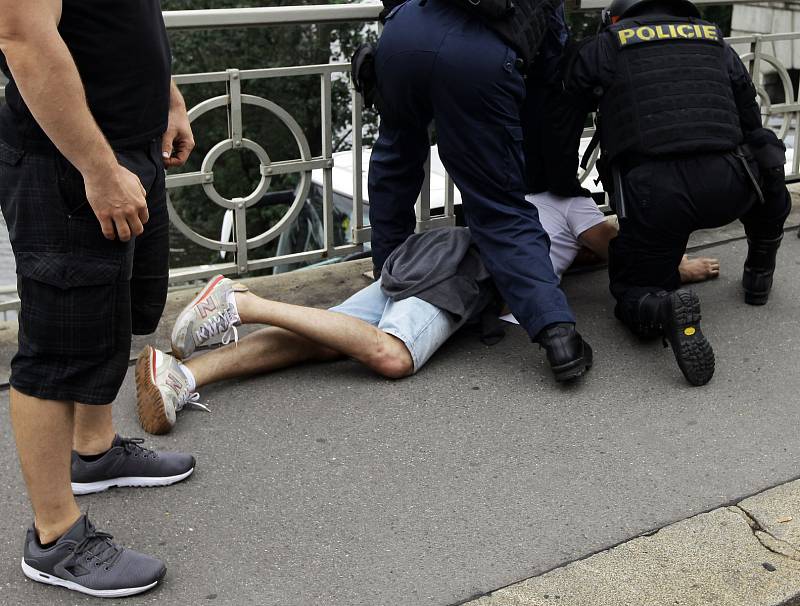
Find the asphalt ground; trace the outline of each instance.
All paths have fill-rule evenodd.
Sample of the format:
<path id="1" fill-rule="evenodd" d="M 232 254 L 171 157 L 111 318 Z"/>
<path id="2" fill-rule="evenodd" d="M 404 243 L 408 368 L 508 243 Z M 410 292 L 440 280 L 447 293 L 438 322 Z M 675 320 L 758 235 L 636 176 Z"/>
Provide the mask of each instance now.
<path id="1" fill-rule="evenodd" d="M 696 288 L 704 304 L 703 327 L 717 353 L 717 373 L 708 387 L 692 388 L 685 383 L 668 348 L 635 340 L 614 319 L 604 271 L 566 277 L 565 288 L 579 317 L 579 328 L 595 350 L 595 367 L 581 383 L 565 387 L 553 383 L 543 355 L 517 327 L 510 326 L 505 340 L 493 347 L 483 346 L 474 334 L 457 334 L 418 375 L 398 382 L 382 379 L 350 361 L 294 369 L 205 389 L 201 397 L 213 412 L 186 411 L 171 435 L 148 439 L 157 448 L 191 450 L 199 466 L 189 481 L 169 488 L 116 490 L 79 499 L 97 525 L 112 532 L 124 544 L 165 558 L 169 574 L 160 588 L 125 604 L 451 605 L 583 557 L 637 535 L 795 478 L 800 444 L 797 415 L 800 386 L 800 242 L 791 231 L 781 249 L 775 290 L 767 307 L 745 306 L 738 281 L 746 244 L 737 240 L 705 250 L 721 259 L 723 276 Z M 7 419 L 3 414 L 0 448 L 0 604 L 109 604 L 27 581 L 19 569 L 24 530 L 31 520 Z M 132 371 L 115 406 L 118 425 L 124 435 L 142 435 L 135 420 Z"/>

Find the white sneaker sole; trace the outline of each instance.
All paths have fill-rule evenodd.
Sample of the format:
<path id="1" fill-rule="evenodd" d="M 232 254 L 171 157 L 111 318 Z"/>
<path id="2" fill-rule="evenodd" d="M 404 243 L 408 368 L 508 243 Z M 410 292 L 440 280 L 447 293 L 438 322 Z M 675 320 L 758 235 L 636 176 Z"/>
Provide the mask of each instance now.
<path id="1" fill-rule="evenodd" d="M 157 585 L 160 579 L 146 586 L 104 590 L 97 590 L 86 587 L 74 582 L 41 572 L 27 564 L 23 558 L 21 564 L 23 572 L 27 578 L 33 581 L 45 584 L 61 587 L 92 596 L 103 598 L 112 598 L 129 596 L 145 592 Z"/>
<path id="2" fill-rule="evenodd" d="M 71 482 L 73 495 L 82 495 L 101 492 L 113 487 L 154 487 L 170 485 L 181 481 L 185 479 L 193 473 L 194 467 L 185 473 L 173 476 L 157 477 L 120 477 L 96 482 L 86 483 L 81 483 Z"/>

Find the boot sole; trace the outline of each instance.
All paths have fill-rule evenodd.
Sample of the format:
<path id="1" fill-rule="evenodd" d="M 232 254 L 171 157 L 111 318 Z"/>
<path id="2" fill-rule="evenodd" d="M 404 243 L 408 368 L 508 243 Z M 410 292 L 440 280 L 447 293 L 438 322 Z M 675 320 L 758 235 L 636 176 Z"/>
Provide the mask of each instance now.
<path id="1" fill-rule="evenodd" d="M 556 382 L 564 382 L 573 380 L 578 378 L 590 370 L 593 364 L 593 353 L 589 344 L 584 342 L 584 355 L 579 358 L 568 363 L 557 367 L 552 367 Z"/>
<path id="2" fill-rule="evenodd" d="M 146 346 L 138 356 L 135 371 L 135 379 L 137 395 L 137 403 L 136 407 L 138 419 L 143 429 L 149 433 L 157 435 L 165 434 L 171 431 L 173 425 L 168 418 L 164 409 L 164 402 L 160 391 L 152 379 L 152 361 L 155 351 L 151 346 Z"/>
<path id="3" fill-rule="evenodd" d="M 671 320 L 671 326 L 667 328 L 666 336 L 671 346 L 677 362 L 680 369 L 689 383 L 696 386 L 701 386 L 707 384 L 713 376 L 715 368 L 715 358 L 713 349 L 703 334 L 700 325 L 701 315 L 699 298 L 694 292 L 687 290 L 679 290 L 670 294 Z"/>
<path id="4" fill-rule="evenodd" d="M 26 563 L 23 557 L 21 564 L 22 570 L 26 577 L 33 581 L 54 586 L 62 587 L 67 589 L 95 597 L 106 598 L 124 597 L 143 593 L 155 587 L 164 577 L 166 570 L 162 573 L 160 577 L 153 582 L 144 586 L 115 589 L 97 590 L 86 587 L 72 581 L 69 581 L 53 575 L 42 572 Z"/>
<path id="5" fill-rule="evenodd" d="M 145 477 L 135 476 L 121 477 L 100 481 L 88 483 L 71 483 L 72 491 L 74 495 L 83 495 L 96 493 L 117 487 L 121 488 L 128 487 L 156 487 L 172 485 L 188 478 L 194 472 L 194 467 L 183 473 L 174 476 L 152 477 Z"/>

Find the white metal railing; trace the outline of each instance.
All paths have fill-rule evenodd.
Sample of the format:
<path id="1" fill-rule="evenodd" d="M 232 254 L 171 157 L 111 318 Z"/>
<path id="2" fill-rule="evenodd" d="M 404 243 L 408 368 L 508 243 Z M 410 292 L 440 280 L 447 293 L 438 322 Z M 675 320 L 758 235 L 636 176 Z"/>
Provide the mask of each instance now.
<path id="1" fill-rule="evenodd" d="M 192 121 L 213 109 L 226 108 L 228 115 L 228 137 L 210 148 L 197 172 L 167 175 L 169 192 L 188 187 L 202 187 L 207 198 L 233 215 L 234 236 L 232 241 L 213 240 L 193 230 L 169 202 L 171 220 L 177 229 L 193 242 L 208 249 L 232 253 L 234 261 L 196 268 L 172 268 L 172 283 L 211 276 L 215 273 L 243 273 L 289 263 L 321 260 L 360 251 L 371 235 L 365 219 L 362 186 L 362 110 L 360 96 L 350 87 L 351 118 L 353 133 L 353 199 L 350 244 L 334 246 L 332 171 L 333 166 L 332 143 L 333 135 L 331 86 L 334 78 L 348 78 L 350 65 L 343 63 L 241 70 L 234 68 L 213 72 L 175 75 L 175 80 L 182 88 L 200 84 L 219 83 L 221 94 L 201 102 L 189 110 Z M 163 14 L 169 30 L 183 30 L 274 26 L 293 24 L 358 22 L 373 24 L 382 8 L 380 3 L 342 5 L 168 11 Z M 782 138 L 795 137 L 800 121 L 800 102 L 785 68 L 778 60 L 774 48 L 776 43 L 800 39 L 800 32 L 738 37 L 730 40 L 749 66 L 757 84 L 766 120 L 778 121 Z M 268 99 L 248 94 L 244 88 L 248 82 L 265 79 L 306 77 L 319 78 L 321 101 L 321 154 L 312 157 L 306 136 L 289 111 Z M 319 249 L 263 258 L 252 253 L 291 227 L 305 201 L 314 169 L 322 169 L 324 243 Z M 269 142 L 256 142 L 243 137 L 242 110 L 244 106 L 258 107 L 278 118 L 290 131 L 298 147 L 297 157 L 289 161 L 272 162 L 267 151 Z M 214 187 L 214 165 L 225 152 L 251 150 L 259 157 L 261 180 L 255 190 L 240 197 L 224 198 Z M 260 234 L 247 234 L 247 211 L 258 203 L 269 189 L 272 176 L 297 173 L 300 183 L 285 215 L 272 227 Z M 453 223 L 454 184 L 447 176 L 444 215 L 431 216 L 429 182 L 427 178 L 417 205 L 418 229 Z M 784 89 L 786 102 L 772 105 L 761 81 L 761 75 L 767 71 L 775 72 Z M 787 179 L 800 179 L 800 156 L 795 154 Z M 592 10 L 606 3 L 601 0 L 582 0 L 580 10 Z M 0 302 L 0 311 L 17 307 L 18 301 Z M 719 2 L 699 0 L 711 4 Z"/>

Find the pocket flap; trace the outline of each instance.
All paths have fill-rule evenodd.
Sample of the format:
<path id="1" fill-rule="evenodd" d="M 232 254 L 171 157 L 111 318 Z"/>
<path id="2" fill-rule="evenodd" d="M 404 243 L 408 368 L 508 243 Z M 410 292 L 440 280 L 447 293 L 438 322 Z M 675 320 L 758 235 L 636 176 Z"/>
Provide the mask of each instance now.
<path id="1" fill-rule="evenodd" d="M 10 146 L 1 140 L 0 141 L 0 162 L 13 166 L 19 163 L 25 153 Z"/>
<path id="2" fill-rule="evenodd" d="M 91 286 L 109 284 L 119 281 L 121 277 L 121 258 L 111 259 L 101 257 L 72 255 L 65 253 L 31 252 L 23 252 L 15 254 L 17 265 L 17 273 L 22 276 L 42 282 L 58 288 L 65 289 L 83 286 Z"/>

